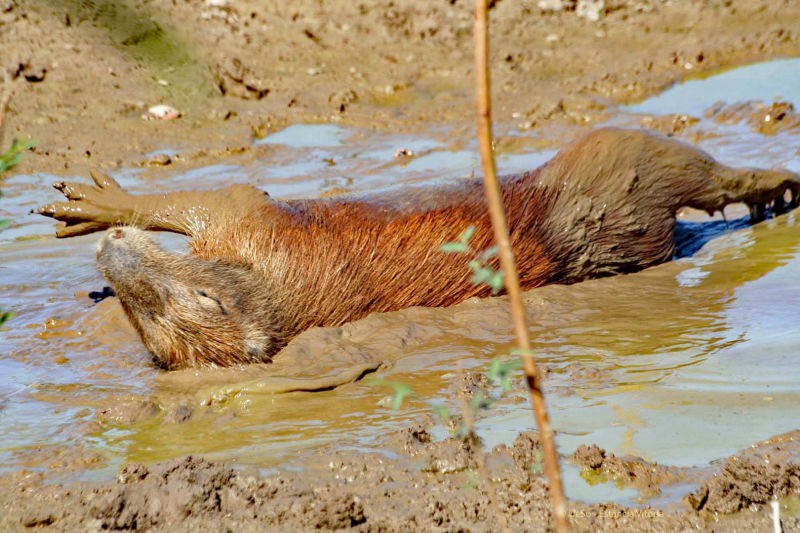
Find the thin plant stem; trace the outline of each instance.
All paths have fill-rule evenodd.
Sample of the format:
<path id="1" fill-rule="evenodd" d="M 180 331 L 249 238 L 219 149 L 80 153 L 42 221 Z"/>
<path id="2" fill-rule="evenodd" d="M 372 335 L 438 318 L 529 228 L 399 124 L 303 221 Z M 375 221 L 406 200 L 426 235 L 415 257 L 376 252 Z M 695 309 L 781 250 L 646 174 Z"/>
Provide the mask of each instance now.
<path id="1" fill-rule="evenodd" d="M 522 300 L 517 270 L 511 246 L 501 190 L 496 176 L 492 146 L 490 92 L 488 58 L 488 0 L 476 0 L 475 31 L 477 123 L 478 137 L 485 187 L 485 192 L 504 278 L 504 282 L 508 295 L 512 318 L 522 359 L 531 401 L 542 441 L 544 467 L 548 480 L 552 512 L 557 533 L 568 532 L 567 504 L 563 491 L 553 433 L 535 361 L 532 355 L 527 321 Z"/>
<path id="2" fill-rule="evenodd" d="M 4 80 L 2 86 L 2 90 L 0 93 L 0 147 L 2 146 L 3 136 L 3 124 L 8 102 L 11 96 L 11 88 L 9 83 Z"/>
<path id="3" fill-rule="evenodd" d="M 489 500 L 490 507 L 496 518 L 499 524 L 499 529 L 505 533 L 510 532 L 507 520 L 501 509 L 499 500 L 495 486 L 490 476 L 486 462 L 482 444 L 478 438 L 474 431 L 474 419 L 466 398 L 463 394 L 458 394 L 459 403 L 462 413 L 464 424 L 468 433 L 465 439 L 475 440 L 477 449 L 474 452 L 474 457 L 477 464 L 479 474 L 483 482 L 490 501 Z"/>

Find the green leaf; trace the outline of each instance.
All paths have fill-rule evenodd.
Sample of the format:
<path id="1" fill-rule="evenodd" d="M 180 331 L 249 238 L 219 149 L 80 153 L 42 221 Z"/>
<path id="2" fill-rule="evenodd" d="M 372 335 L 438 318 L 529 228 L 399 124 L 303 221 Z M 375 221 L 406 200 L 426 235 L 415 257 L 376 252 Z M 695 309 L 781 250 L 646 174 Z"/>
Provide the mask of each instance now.
<path id="1" fill-rule="evenodd" d="M 494 400 L 490 397 L 483 395 L 480 391 L 476 391 L 470 399 L 469 404 L 470 409 L 474 412 L 480 410 L 487 409 L 493 405 Z"/>
<path id="2" fill-rule="evenodd" d="M 479 488 L 478 478 L 476 474 L 473 470 L 470 469 L 466 471 L 467 480 L 463 485 L 462 489 L 467 490 L 471 490 Z"/>
<path id="3" fill-rule="evenodd" d="M 387 387 L 393 390 L 392 404 L 391 407 L 394 411 L 398 409 L 402 406 L 403 401 L 408 397 L 416 395 L 412 388 L 406 384 L 398 381 L 384 380 L 379 378 L 375 378 L 367 382 L 369 385 Z"/>
<path id="4" fill-rule="evenodd" d="M 498 255 L 499 251 L 498 247 L 495 245 L 483 251 L 480 257 L 485 262 Z"/>
<path id="5" fill-rule="evenodd" d="M 474 273 L 471 279 L 471 283 L 476 284 L 489 283 L 495 271 L 487 267 L 481 267 L 477 269 L 474 269 Z"/>
<path id="6" fill-rule="evenodd" d="M 458 240 L 466 246 L 475 233 L 476 228 L 473 224 L 467 228 L 459 235 Z"/>
<path id="7" fill-rule="evenodd" d="M 493 272 L 487 282 L 487 283 L 492 289 L 492 293 L 496 294 L 502 289 L 504 284 L 502 271 Z"/>
<path id="8" fill-rule="evenodd" d="M 531 473 L 535 474 L 539 474 L 543 472 L 543 456 L 542 452 L 538 449 L 534 449 L 533 453 L 534 457 L 529 466 Z"/>
<path id="9" fill-rule="evenodd" d="M 460 438 L 462 439 L 467 437 L 470 433 L 470 429 L 467 425 L 467 424 L 462 421 L 454 435 L 456 438 Z"/>
<path id="10" fill-rule="evenodd" d="M 442 404 L 435 405 L 431 405 L 434 412 L 442 421 L 446 421 L 450 419 L 451 415 L 451 412 L 447 406 Z"/>
<path id="11" fill-rule="evenodd" d="M 469 251 L 469 249 L 467 245 L 461 242 L 457 242 L 447 242 L 440 245 L 439 250 L 446 253 L 463 253 Z"/>
<path id="12" fill-rule="evenodd" d="M 11 220 L 7 219 L 3 219 L 5 220 L 0 220 L 0 230 L 1 230 L 6 227 L 11 223 Z"/>
<path id="13" fill-rule="evenodd" d="M 12 312 L 0 312 L 0 326 L 1 326 L 11 318 L 13 317 L 14 313 Z"/>
<path id="14" fill-rule="evenodd" d="M 18 140 L 15 140 L 9 150 L 0 156 L 0 173 L 4 172 L 19 162 L 23 152 L 34 147 L 36 143 L 22 143 Z"/>
<path id="15" fill-rule="evenodd" d="M 506 359 L 496 358 L 491 361 L 487 376 L 491 383 L 495 383 L 500 382 L 504 392 L 507 392 L 511 387 L 511 378 L 513 373 L 522 367 L 522 362 L 519 358 L 513 359 Z"/>

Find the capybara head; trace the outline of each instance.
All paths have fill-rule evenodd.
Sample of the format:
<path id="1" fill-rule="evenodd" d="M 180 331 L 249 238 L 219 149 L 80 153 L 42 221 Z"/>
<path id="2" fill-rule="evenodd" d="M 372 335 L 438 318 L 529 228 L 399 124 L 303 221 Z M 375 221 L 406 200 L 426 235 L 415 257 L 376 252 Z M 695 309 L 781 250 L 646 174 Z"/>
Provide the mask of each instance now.
<path id="1" fill-rule="evenodd" d="M 160 366 L 170 369 L 192 366 L 222 366 L 267 361 L 283 344 L 276 313 L 269 311 L 269 296 L 262 280 L 249 268 L 243 265 L 220 261 L 207 261 L 194 257 L 167 253 L 152 241 L 147 232 L 129 226 L 110 229 L 97 246 L 98 267 L 111 284 L 127 316 Z"/>

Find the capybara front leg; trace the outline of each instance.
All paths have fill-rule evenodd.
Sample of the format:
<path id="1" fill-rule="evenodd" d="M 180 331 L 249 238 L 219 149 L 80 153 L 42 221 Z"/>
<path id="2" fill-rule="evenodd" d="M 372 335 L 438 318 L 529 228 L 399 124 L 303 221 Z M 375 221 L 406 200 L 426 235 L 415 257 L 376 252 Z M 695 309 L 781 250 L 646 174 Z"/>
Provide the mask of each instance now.
<path id="1" fill-rule="evenodd" d="M 76 236 L 103 230 L 115 225 L 128 225 L 150 230 L 167 231 L 189 235 L 213 222 L 219 217 L 232 216 L 249 211 L 266 201 L 268 194 L 249 185 L 236 185 L 213 191 L 191 191 L 146 195 L 132 195 L 123 190 L 114 179 L 97 171 L 91 171 L 94 186 L 78 183 L 58 182 L 53 185 L 66 197 L 67 201 L 48 204 L 40 207 L 37 213 L 65 222 L 66 226 L 57 231 L 57 236 L 61 238 Z"/>

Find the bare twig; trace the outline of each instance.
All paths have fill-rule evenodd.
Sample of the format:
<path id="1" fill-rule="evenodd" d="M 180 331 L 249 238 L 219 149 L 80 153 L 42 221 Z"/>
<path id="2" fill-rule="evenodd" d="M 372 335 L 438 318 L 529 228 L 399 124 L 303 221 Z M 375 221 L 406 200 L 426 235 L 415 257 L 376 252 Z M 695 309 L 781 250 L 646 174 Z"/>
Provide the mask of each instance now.
<path id="1" fill-rule="evenodd" d="M 531 352 L 528 326 L 522 301 L 517 270 L 511 246 L 501 191 L 496 175 L 492 149 L 491 116 L 488 57 L 488 0 L 476 0 L 475 28 L 476 86 L 478 136 L 484 179 L 486 197 L 493 227 L 506 289 L 508 293 L 512 317 L 523 362 L 531 399 L 542 442 L 545 472 L 548 478 L 552 509 L 556 529 L 559 533 L 568 532 L 567 506 L 562 486 L 552 428 L 549 419 L 536 365 Z"/>

